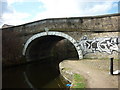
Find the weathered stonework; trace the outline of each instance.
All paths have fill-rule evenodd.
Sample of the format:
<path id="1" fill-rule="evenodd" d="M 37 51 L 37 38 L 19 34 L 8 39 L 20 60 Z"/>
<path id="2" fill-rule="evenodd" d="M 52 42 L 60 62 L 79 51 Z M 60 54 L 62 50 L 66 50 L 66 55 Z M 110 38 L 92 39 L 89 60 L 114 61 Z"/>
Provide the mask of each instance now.
<path id="1" fill-rule="evenodd" d="M 23 51 L 23 55 L 25 55 L 26 51 L 27 48 L 30 43 L 36 39 L 40 37 L 50 35 L 63 37 L 71 42 L 75 47 L 77 51 L 79 58 L 80 59 L 84 58 L 83 57 L 82 52 L 79 46 L 78 47 L 78 43 L 75 41 L 77 40 L 75 40 L 70 36 L 66 34 L 59 32 L 55 32 L 49 31 L 51 32 L 46 32 L 40 33 L 33 35 L 30 39 L 29 38 L 25 44 Z"/>
<path id="2" fill-rule="evenodd" d="M 96 53 L 98 52 L 103 54 L 104 56 L 105 53 L 112 56 L 113 57 L 112 53 L 113 54 L 115 52 L 120 53 L 120 38 L 118 37 L 104 37 L 98 38 L 90 39 L 86 36 L 84 36 L 83 39 L 82 39 L 78 42 L 80 47 L 81 47 L 83 54 L 84 55 L 92 53 Z M 97 53 L 96 55 L 94 55 L 98 57 Z"/>
<path id="3" fill-rule="evenodd" d="M 46 49 L 50 51 L 58 41 L 62 39 L 66 39 L 71 42 L 76 49 L 80 60 L 83 56 L 83 58 L 108 58 L 113 57 L 117 59 L 120 57 L 118 57 L 120 53 L 118 52 L 113 51 L 112 55 L 105 52 L 100 52 L 88 53 L 83 55 L 81 51 L 82 49 L 79 44 L 80 40 L 84 37 L 82 36 L 87 36 L 90 40 L 94 40 L 94 38 L 110 38 L 119 37 L 120 28 L 119 27 L 119 22 L 120 14 L 113 14 L 109 15 L 95 16 L 85 17 L 80 17 L 62 18 L 54 18 L 41 20 L 29 23 L 23 24 L 24 25 L 15 26 L 7 28 L 3 28 L 2 30 L 12 30 L 18 33 L 19 34 L 18 36 L 21 40 L 22 41 L 22 45 L 21 45 L 24 50 L 21 50 L 21 55 L 23 51 L 24 52 L 23 55 L 25 55 L 25 49 L 31 45 L 29 44 L 34 44 L 34 40 L 35 42 L 38 38 L 40 41 L 41 42 L 36 44 L 40 44 L 36 47 L 41 47 L 40 52 L 41 54 L 43 51 L 42 46 L 45 45 Z M 49 36 L 54 36 L 55 40 L 51 40 L 51 42 L 48 42 L 49 40 Z M 49 32 L 48 34 L 45 30 L 45 28 L 48 28 Z M 46 46 L 48 45 L 45 44 L 49 44 L 50 46 L 50 48 Z M 46 40 L 47 38 L 47 42 L 45 42 L 42 40 Z M 118 44 L 118 48 L 120 48 L 119 46 Z M 45 35 L 45 39 L 44 37 Z M 34 47 L 33 49 L 35 49 Z"/>
<path id="4" fill-rule="evenodd" d="M 65 79 L 71 83 L 72 83 L 73 79 L 73 75 L 74 75 L 72 71 L 68 68 L 65 68 L 64 66 L 64 62 L 61 62 L 59 65 L 59 69 L 61 74 Z"/>

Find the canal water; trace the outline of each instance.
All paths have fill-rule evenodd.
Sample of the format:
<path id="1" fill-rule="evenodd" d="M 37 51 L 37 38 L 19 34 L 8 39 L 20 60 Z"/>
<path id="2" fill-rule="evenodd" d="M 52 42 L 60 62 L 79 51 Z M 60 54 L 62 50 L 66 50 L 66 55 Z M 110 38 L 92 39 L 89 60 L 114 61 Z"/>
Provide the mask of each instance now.
<path id="1" fill-rule="evenodd" d="M 2 79 L 2 88 L 38 88 L 36 89 L 41 88 L 65 88 L 67 89 L 66 85 L 68 82 L 64 80 L 64 79 L 60 74 L 59 70 L 58 63 L 50 62 L 42 62 L 39 61 L 35 62 L 19 66 L 8 68 L 3 68 Z"/>

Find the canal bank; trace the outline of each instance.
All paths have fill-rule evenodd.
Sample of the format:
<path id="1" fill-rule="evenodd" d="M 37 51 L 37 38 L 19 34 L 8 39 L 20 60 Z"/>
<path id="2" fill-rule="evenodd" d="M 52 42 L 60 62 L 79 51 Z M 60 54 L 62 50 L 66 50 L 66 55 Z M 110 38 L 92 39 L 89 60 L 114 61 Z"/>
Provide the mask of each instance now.
<path id="1" fill-rule="evenodd" d="M 75 81 L 74 79 L 74 75 L 77 74 L 83 77 L 84 79 L 82 83 L 85 83 L 85 88 L 118 88 L 119 83 L 118 79 L 118 75 L 110 75 L 109 72 L 109 65 L 110 61 L 108 60 L 103 60 L 91 59 L 93 60 L 87 59 L 83 59 L 85 60 L 65 60 L 59 64 L 61 75 L 62 73 L 63 77 L 70 81 L 72 85 L 71 88 L 75 88 L 73 87 L 77 85 L 76 84 L 74 81 Z M 118 62 L 120 61 L 116 60 L 114 62 L 114 70 L 118 69 Z"/>
<path id="2" fill-rule="evenodd" d="M 109 74 L 109 65 L 110 61 L 108 60 L 87 59 L 82 59 L 84 60 L 64 60 L 60 62 L 50 61 L 52 62 L 46 62 L 46 64 L 43 63 L 45 62 L 33 62 L 25 65 L 13 67 L 8 69 L 4 69 L 3 74 L 3 88 L 28 88 L 32 87 L 37 88 L 74 88 L 74 87 L 76 88 L 80 86 L 82 82 L 82 88 L 118 88 L 118 77 L 117 75 L 113 75 L 115 76 Z M 118 60 L 114 60 L 114 70 L 117 70 L 118 68 Z M 69 86 L 65 86 L 68 84 L 69 84 Z M 79 78 L 79 81 L 76 81 L 78 80 Z M 51 80 L 50 78 L 51 76 Z M 76 79 L 77 76 L 77 80 Z M 81 77 L 83 78 L 80 78 Z M 66 82 L 67 81 L 69 82 Z"/>

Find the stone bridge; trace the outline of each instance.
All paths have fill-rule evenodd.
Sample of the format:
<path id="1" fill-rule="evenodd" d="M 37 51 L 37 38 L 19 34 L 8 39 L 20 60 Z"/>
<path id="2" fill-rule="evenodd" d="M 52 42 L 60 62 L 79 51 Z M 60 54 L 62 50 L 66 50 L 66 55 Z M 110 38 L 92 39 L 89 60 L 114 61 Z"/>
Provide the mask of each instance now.
<path id="1" fill-rule="evenodd" d="M 120 48 L 120 41 L 119 34 L 120 30 L 119 25 L 119 20 L 120 14 L 112 14 L 110 15 L 93 16 L 85 17 L 80 17 L 60 18 L 54 18 L 41 20 L 32 22 L 17 26 L 14 26 L 6 28 L 2 28 L 3 34 L 6 33 L 3 31 L 9 31 L 17 33 L 18 40 L 21 42 L 19 46 L 21 55 L 20 57 L 24 56 L 29 60 L 37 59 L 41 59 L 48 56 L 48 57 L 51 56 L 61 57 L 61 59 L 74 58 L 82 59 L 85 58 L 108 58 L 113 57 L 117 59 L 119 58 Z"/>

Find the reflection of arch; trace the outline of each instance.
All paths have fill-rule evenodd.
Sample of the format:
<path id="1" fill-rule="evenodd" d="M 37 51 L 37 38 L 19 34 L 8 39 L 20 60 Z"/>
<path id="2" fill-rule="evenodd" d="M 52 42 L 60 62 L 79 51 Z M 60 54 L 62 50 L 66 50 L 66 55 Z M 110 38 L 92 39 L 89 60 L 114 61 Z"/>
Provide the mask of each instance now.
<path id="1" fill-rule="evenodd" d="M 24 46 L 23 53 L 23 55 L 25 55 L 28 45 L 34 40 L 40 37 L 50 35 L 59 36 L 64 38 L 70 41 L 75 47 L 79 57 L 79 59 L 82 59 L 83 57 L 82 52 L 79 46 L 78 45 L 78 44 L 75 39 L 74 39 L 70 36 L 66 34 L 61 32 L 49 31 L 50 32 L 45 32 L 39 33 L 34 35 L 28 39 Z"/>

